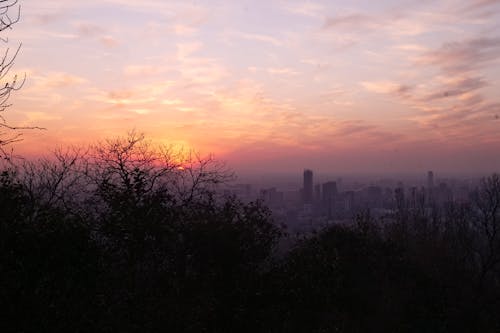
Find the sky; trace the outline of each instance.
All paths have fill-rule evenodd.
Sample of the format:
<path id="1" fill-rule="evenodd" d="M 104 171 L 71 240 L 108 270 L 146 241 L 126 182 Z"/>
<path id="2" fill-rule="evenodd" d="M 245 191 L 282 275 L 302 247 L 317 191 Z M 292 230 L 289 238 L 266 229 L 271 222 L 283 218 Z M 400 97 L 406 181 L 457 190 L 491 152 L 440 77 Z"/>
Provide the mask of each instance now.
<path id="1" fill-rule="evenodd" d="M 11 74 L 26 74 L 25 86 L 10 97 L 13 105 L 2 114 L 10 125 L 42 127 L 46 129 L 24 131 L 24 140 L 13 145 L 14 151 L 24 156 L 38 155 L 60 146 L 82 145 L 106 138 L 121 136 L 134 129 L 158 143 L 193 149 L 225 161 L 238 172 L 293 172 L 308 168 L 321 172 L 418 172 L 429 170 L 456 172 L 495 172 L 500 168 L 500 0 L 301 1 L 267 0 L 238 1 L 92 0 L 21 0 L 21 19 L 13 28 L 2 32 L 10 40 L 2 47 L 14 49 L 23 43 Z"/>

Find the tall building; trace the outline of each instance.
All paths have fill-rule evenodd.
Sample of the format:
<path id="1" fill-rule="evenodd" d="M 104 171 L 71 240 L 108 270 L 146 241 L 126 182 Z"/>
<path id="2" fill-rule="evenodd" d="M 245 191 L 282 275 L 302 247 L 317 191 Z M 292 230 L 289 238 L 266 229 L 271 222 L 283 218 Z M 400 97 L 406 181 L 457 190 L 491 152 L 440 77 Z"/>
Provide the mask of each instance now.
<path id="1" fill-rule="evenodd" d="M 427 176 L 427 203 L 428 205 L 432 205 L 434 202 L 434 176 L 433 171 L 428 171 Z"/>
<path id="2" fill-rule="evenodd" d="M 406 204 L 405 197 L 404 188 L 402 187 L 398 187 L 394 189 L 395 199 L 395 208 L 397 208 L 399 210 L 406 208 Z"/>
<path id="3" fill-rule="evenodd" d="M 334 215 L 333 214 L 334 209 L 338 191 L 337 190 L 337 183 L 332 181 L 323 184 L 322 198 L 322 202 L 323 208 L 328 217 L 330 218 Z"/>
<path id="4" fill-rule="evenodd" d="M 311 170 L 307 169 L 305 171 L 304 169 L 303 180 L 303 196 L 304 204 L 312 204 L 313 202 L 313 173 Z"/>
<path id="5" fill-rule="evenodd" d="M 315 186 L 314 184 L 314 202 L 319 205 L 321 202 L 321 186 L 320 184 L 316 184 Z"/>
<path id="6" fill-rule="evenodd" d="M 434 186 L 434 176 L 433 171 L 428 171 L 427 176 L 427 185 L 428 189 L 432 189 Z"/>
<path id="7" fill-rule="evenodd" d="M 284 193 L 276 190 L 277 189 L 273 187 L 273 188 L 266 189 L 262 189 L 260 192 L 260 198 L 267 204 L 272 207 L 276 207 L 282 205 L 284 200 Z"/>

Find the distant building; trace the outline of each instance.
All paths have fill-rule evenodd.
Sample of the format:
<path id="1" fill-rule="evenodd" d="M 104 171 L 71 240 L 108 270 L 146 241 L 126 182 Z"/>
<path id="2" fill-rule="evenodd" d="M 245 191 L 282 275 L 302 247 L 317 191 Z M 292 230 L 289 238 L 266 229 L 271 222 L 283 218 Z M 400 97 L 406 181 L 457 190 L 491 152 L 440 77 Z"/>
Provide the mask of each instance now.
<path id="1" fill-rule="evenodd" d="M 441 206 L 445 204 L 453 202 L 453 193 L 449 186 L 445 183 L 443 182 L 439 184 L 439 185 L 435 190 L 435 195 L 434 199 L 436 203 L 437 204 Z"/>
<path id="2" fill-rule="evenodd" d="M 428 171 L 427 176 L 427 185 L 428 189 L 430 189 L 434 188 L 434 176 L 433 171 Z"/>
<path id="3" fill-rule="evenodd" d="M 313 173 L 310 169 L 305 169 L 303 175 L 303 196 L 304 204 L 312 204 L 313 202 Z"/>
<path id="4" fill-rule="evenodd" d="M 331 218 L 333 215 L 333 213 L 338 192 L 337 187 L 337 183 L 332 181 L 323 184 L 322 199 L 322 204 L 325 214 L 326 212 L 327 217 Z"/>
<path id="5" fill-rule="evenodd" d="M 245 201 L 249 201 L 253 199 L 255 199 L 252 195 L 252 188 L 251 184 L 237 184 L 233 186 L 232 185 L 231 190 L 232 194 Z"/>
<path id="6" fill-rule="evenodd" d="M 321 186 L 320 184 L 316 184 L 315 186 L 314 184 L 314 200 L 315 204 L 319 204 L 321 201 Z"/>
<path id="7" fill-rule="evenodd" d="M 367 208 L 378 208 L 382 207 L 382 190 L 383 189 L 378 186 L 368 186 L 365 190 L 364 207 Z"/>
<path id="8" fill-rule="evenodd" d="M 434 196 L 434 175 L 432 171 L 428 171 L 427 176 L 427 203 L 428 205 L 432 205 L 434 202 L 435 197 Z"/>
<path id="9" fill-rule="evenodd" d="M 260 198 L 267 204 L 272 207 L 275 207 L 282 206 L 284 202 L 284 193 L 276 190 L 277 189 L 273 187 L 273 188 L 266 189 L 262 189 L 260 192 Z"/>
<path id="10" fill-rule="evenodd" d="M 403 187 L 397 187 L 394 191 L 396 207 L 397 209 L 401 209 L 406 208 L 405 196 L 404 189 Z"/>
<path id="11" fill-rule="evenodd" d="M 354 208 L 355 198 L 355 192 L 353 191 L 344 191 L 346 192 L 342 192 L 343 196 L 343 208 L 345 211 L 346 212 L 350 212 Z"/>
<path id="12" fill-rule="evenodd" d="M 418 191 L 417 187 L 414 186 L 409 189 L 408 208 L 415 209 L 418 207 Z"/>

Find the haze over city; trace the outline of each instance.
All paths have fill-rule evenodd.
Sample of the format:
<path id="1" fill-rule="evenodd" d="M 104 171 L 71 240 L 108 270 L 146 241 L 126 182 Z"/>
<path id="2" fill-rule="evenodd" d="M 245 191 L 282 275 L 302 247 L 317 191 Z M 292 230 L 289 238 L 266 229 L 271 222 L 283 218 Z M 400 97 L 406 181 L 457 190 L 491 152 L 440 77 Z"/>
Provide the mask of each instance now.
<path id="1" fill-rule="evenodd" d="M 23 141 L 15 145 L 16 153 L 30 157 L 58 146 L 85 144 L 99 139 L 121 135 L 132 129 L 143 132 L 153 141 L 214 154 L 239 173 L 284 172 L 299 174 L 306 167 L 320 172 L 398 172 L 423 173 L 430 169 L 440 172 L 488 174 L 500 168 L 500 121 L 500 68 L 499 1 L 277 1 L 132 1 L 128 0 L 48 1 L 27 0 L 22 3 L 22 20 L 9 34 L 10 45 L 23 44 L 16 61 L 15 73 L 26 73 L 27 80 L 22 90 L 12 96 L 8 122 L 17 126 L 39 126 L 47 129 L 25 132 Z"/>

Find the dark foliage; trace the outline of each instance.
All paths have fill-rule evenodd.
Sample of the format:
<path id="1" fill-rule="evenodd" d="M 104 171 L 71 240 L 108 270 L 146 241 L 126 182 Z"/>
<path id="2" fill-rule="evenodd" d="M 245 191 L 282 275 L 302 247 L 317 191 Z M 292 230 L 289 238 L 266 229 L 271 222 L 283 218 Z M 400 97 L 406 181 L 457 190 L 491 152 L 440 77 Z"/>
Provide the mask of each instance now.
<path id="1" fill-rule="evenodd" d="M 236 199 L 218 197 L 210 186 L 223 178 L 221 171 L 213 172 L 207 160 L 191 161 L 190 169 L 160 162 L 159 157 L 143 147 L 136 150 L 144 139 L 128 137 L 127 141 L 113 141 L 87 153 L 58 153 L 56 161 L 45 160 L 15 168 L 7 168 L 0 176 L 0 331 L 5 332 L 159 332 L 497 332 L 499 328 L 500 295 L 497 228 L 498 176 L 487 178 L 477 193 L 475 204 L 467 207 L 452 206 L 439 214 L 430 215 L 396 212 L 397 219 L 383 228 L 367 214 L 359 215 L 355 227 L 335 226 L 299 241 L 283 256 L 276 256 L 274 250 L 283 233 L 273 224 L 269 210 L 258 203 L 244 204 Z"/>

